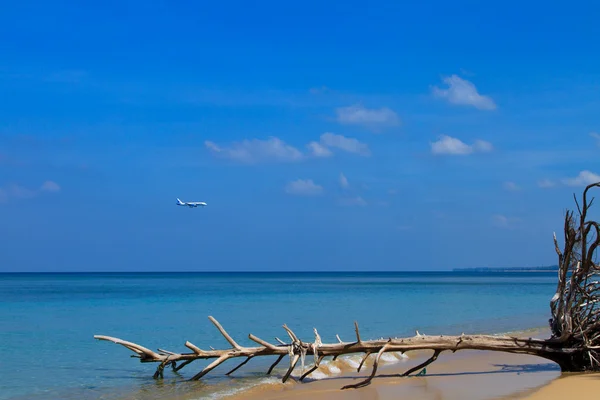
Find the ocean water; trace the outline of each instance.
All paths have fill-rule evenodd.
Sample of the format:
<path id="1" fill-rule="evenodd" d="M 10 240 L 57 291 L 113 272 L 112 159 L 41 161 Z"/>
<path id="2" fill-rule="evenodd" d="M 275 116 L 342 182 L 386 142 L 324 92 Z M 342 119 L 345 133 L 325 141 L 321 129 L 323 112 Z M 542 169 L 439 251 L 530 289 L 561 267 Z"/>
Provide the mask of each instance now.
<path id="1" fill-rule="evenodd" d="M 312 328 L 317 328 L 324 342 L 334 342 L 336 333 L 346 342 L 354 339 L 353 321 L 359 321 L 362 339 L 396 336 L 413 336 L 416 329 L 427 334 L 498 333 L 547 326 L 549 315 L 549 301 L 555 291 L 556 273 L 538 273 L 399 272 L 395 273 L 159 273 L 81 274 L 0 274 L 0 377 L 0 399 L 187 399 L 216 398 L 257 384 L 268 383 L 277 384 L 282 370 L 276 370 L 271 378 L 265 378 L 264 372 L 273 360 L 252 360 L 230 378 L 223 375 L 237 364 L 232 359 L 197 382 L 185 381 L 201 369 L 207 362 L 195 361 L 176 374 L 165 368 L 165 380 L 152 379 L 156 364 L 141 364 L 129 350 L 111 343 L 94 340 L 93 334 L 108 335 L 135 342 L 151 349 L 163 348 L 171 351 L 188 352 L 184 344 L 187 339 L 201 348 L 227 348 L 228 344 L 206 317 L 213 315 L 241 345 L 255 345 L 248 338 L 249 332 L 273 343 L 276 336 L 285 340 L 287 336 L 281 326 L 285 323 L 302 339 L 313 342 Z M 328 364 L 314 374 L 321 377 L 339 373 L 339 365 Z"/>

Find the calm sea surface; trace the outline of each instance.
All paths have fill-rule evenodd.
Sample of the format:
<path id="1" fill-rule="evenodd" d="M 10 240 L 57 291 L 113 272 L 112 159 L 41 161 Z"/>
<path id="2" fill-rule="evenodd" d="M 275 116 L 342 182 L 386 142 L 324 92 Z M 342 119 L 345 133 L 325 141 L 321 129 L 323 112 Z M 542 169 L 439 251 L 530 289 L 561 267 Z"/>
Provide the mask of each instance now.
<path id="1" fill-rule="evenodd" d="M 549 315 L 549 301 L 555 290 L 556 273 L 405 273 L 184 273 L 108 274 L 0 274 L 0 378 L 0 399 L 154 399 L 163 398 L 194 399 L 216 397 L 215 393 L 231 392 L 264 381 L 262 373 L 273 360 L 252 360 L 237 373 L 237 378 L 224 378 L 223 374 L 236 365 L 236 360 L 215 370 L 199 383 L 184 382 L 202 368 L 203 362 L 192 363 L 177 374 L 167 369 L 163 382 L 151 379 L 157 364 L 141 364 L 123 347 L 93 339 L 94 333 L 115 336 L 154 349 L 158 347 L 172 351 L 189 351 L 184 346 L 186 339 L 202 348 L 227 348 L 227 343 L 206 317 L 212 314 L 240 344 L 254 345 L 247 338 L 249 332 L 272 342 L 275 336 L 287 338 L 281 326 L 284 322 L 303 339 L 313 342 L 312 328 L 316 326 L 325 343 L 335 341 L 335 333 L 348 342 L 354 338 L 353 321 L 359 321 L 362 338 L 414 335 L 415 328 L 427 334 L 496 333 L 546 326 Z"/>

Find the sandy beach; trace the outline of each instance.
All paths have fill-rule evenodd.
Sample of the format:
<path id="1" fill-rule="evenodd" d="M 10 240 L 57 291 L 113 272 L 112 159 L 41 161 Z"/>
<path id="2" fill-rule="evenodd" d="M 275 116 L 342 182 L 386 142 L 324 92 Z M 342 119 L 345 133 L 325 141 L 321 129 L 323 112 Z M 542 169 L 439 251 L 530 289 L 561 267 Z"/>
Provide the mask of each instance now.
<path id="1" fill-rule="evenodd" d="M 568 398 L 582 399 L 598 397 L 600 390 L 600 373 L 593 373 L 589 374 L 565 374 L 526 398 L 529 400 L 556 400 Z"/>
<path id="2" fill-rule="evenodd" d="M 320 400 L 385 400 L 389 399 L 452 400 L 523 399 L 544 400 L 563 399 L 567 397 L 586 398 L 600 390 L 600 374 L 574 375 L 562 375 L 557 365 L 539 357 L 493 352 L 464 351 L 453 354 L 442 354 L 438 361 L 427 367 L 426 375 L 404 378 L 397 376 L 426 358 L 424 354 L 380 367 L 376 377 L 369 386 L 360 389 L 340 390 L 342 386 L 353 383 L 367 376 L 371 371 L 370 365 L 360 373 L 352 372 L 348 368 L 340 374 L 323 379 L 303 383 L 292 381 L 282 384 L 261 386 L 232 397 L 232 399 L 247 400 L 309 399 Z"/>

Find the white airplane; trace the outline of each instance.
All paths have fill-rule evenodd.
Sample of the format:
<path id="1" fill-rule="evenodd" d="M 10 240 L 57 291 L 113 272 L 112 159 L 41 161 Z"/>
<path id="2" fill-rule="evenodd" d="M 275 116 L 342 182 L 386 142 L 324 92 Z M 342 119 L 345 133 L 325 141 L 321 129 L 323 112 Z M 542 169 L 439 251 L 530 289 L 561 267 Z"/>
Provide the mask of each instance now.
<path id="1" fill-rule="evenodd" d="M 207 206 L 207 203 L 203 202 L 182 202 L 178 197 L 177 200 L 177 205 L 181 206 L 196 207 L 200 206 L 204 207 Z"/>

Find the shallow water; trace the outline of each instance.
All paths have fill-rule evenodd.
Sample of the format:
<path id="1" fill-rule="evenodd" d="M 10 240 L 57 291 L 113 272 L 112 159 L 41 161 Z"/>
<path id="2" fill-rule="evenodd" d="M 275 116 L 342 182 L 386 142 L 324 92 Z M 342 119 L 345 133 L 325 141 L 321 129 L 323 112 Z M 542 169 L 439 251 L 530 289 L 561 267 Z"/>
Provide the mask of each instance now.
<path id="1" fill-rule="evenodd" d="M 263 372 L 272 360 L 253 360 L 235 374 L 235 379 L 222 376 L 235 365 L 235 360 L 215 370 L 200 382 L 183 382 L 202 368 L 203 362 L 193 363 L 176 375 L 166 369 L 164 382 L 152 380 L 155 364 L 142 364 L 129 357 L 130 351 L 111 343 L 94 341 L 93 334 L 109 335 L 136 342 L 152 349 L 161 348 L 173 351 L 188 351 L 183 345 L 187 339 L 202 348 L 228 346 L 206 317 L 212 314 L 240 344 L 254 344 L 246 338 L 249 332 L 267 340 L 286 336 L 281 326 L 285 322 L 302 338 L 313 341 L 312 328 L 316 326 L 324 342 L 335 341 L 336 333 L 349 342 L 354 337 L 353 321 L 358 319 L 363 339 L 414 334 L 415 329 L 430 334 L 486 333 L 513 331 L 547 325 L 550 299 L 555 289 L 555 273 L 405 273 L 195 273 L 101 274 L 0 274 L 0 350 L 9 361 L 1 361 L 0 399 L 149 399 L 162 398 L 183 399 L 204 398 L 211 393 L 237 390 L 265 381 L 277 382 L 277 377 L 265 378 Z"/>

